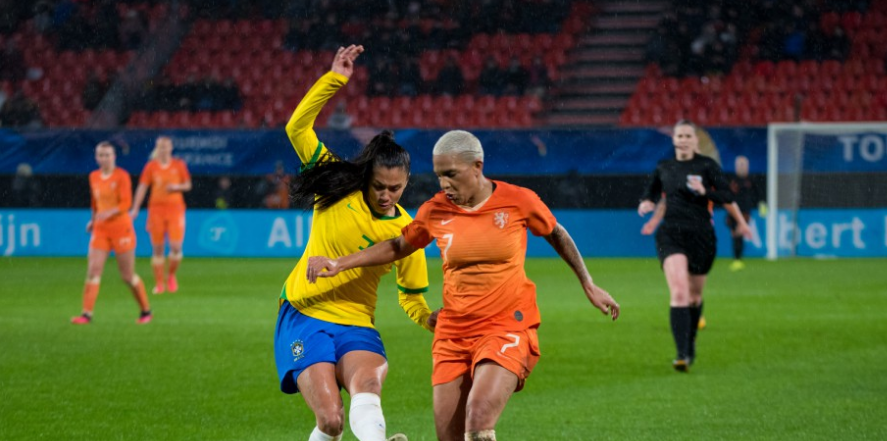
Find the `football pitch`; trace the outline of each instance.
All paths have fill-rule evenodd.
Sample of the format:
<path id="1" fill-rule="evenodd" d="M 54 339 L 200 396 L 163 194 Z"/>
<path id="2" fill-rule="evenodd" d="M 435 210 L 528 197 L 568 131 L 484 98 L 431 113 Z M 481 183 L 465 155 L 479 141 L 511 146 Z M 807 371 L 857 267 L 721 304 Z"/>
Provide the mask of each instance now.
<path id="1" fill-rule="evenodd" d="M 591 307 L 565 263 L 552 259 L 529 259 L 526 272 L 536 282 L 543 323 L 539 331 L 542 356 L 524 391 L 514 395 L 496 429 L 500 440 L 551 440 L 794 439 L 798 440 L 887 439 L 887 259 L 749 261 L 744 272 L 729 272 L 727 258 L 717 261 L 706 288 L 705 316 L 709 324 L 699 335 L 697 362 L 689 374 L 675 373 L 670 364 L 674 351 L 668 321 L 668 298 L 665 282 L 655 259 L 587 259 L 594 279 L 621 303 L 623 316 L 614 324 Z M 0 440 L 307 440 L 315 420 L 300 397 L 279 393 L 271 346 L 280 288 L 296 259 L 186 259 L 181 268 L 179 293 L 150 297 L 156 318 L 148 325 L 136 326 L 137 306 L 120 280 L 113 260 L 106 268 L 92 325 L 72 326 L 68 319 L 79 313 L 86 258 L 2 258 L 0 266 Z M 381 285 L 376 321 L 389 355 L 390 371 L 381 396 L 390 433 L 405 432 L 411 440 L 435 440 L 430 385 L 430 334 L 412 323 L 400 309 L 390 274 Z M 431 289 L 427 297 L 431 307 L 440 307 L 440 261 L 430 260 Z M 139 259 L 138 270 L 150 288 L 151 273 L 148 259 Z M 346 421 L 345 440 L 354 440 Z"/>

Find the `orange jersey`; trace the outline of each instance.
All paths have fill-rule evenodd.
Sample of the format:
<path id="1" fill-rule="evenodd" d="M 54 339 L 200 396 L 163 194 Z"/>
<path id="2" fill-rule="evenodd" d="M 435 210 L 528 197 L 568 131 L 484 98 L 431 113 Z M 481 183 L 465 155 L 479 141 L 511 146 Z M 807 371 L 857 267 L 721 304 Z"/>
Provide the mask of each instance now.
<path id="1" fill-rule="evenodd" d="M 130 174 L 118 166 L 109 176 L 103 176 L 101 170 L 95 170 L 89 176 L 92 207 L 93 213 L 99 213 L 116 207 L 120 212 L 103 221 L 96 221 L 94 225 L 97 228 L 113 228 L 131 225 L 131 219 L 128 212 L 132 203 L 132 184 Z"/>
<path id="2" fill-rule="evenodd" d="M 151 189 L 148 204 L 149 208 L 162 206 L 183 207 L 185 205 L 182 193 L 178 191 L 171 192 L 167 191 L 167 186 L 171 184 L 181 184 L 190 181 L 191 177 L 186 166 L 185 162 L 180 159 L 172 158 L 169 164 L 163 166 L 158 160 L 152 160 L 147 163 L 143 170 L 139 180 L 140 184 L 150 185 Z"/>
<path id="3" fill-rule="evenodd" d="M 527 244 L 527 228 L 536 236 L 550 235 L 556 225 L 556 218 L 535 193 L 528 189 L 494 180 L 496 187 L 490 199 L 477 211 L 471 212 L 456 206 L 441 192 L 421 206 L 413 222 L 402 230 L 405 239 L 414 246 L 423 248 L 436 238 L 443 260 L 443 309 L 439 316 L 435 334 L 438 339 L 476 336 L 498 331 L 522 330 L 538 326 L 540 318 L 536 302 L 535 284 L 526 277 L 524 266 Z"/>

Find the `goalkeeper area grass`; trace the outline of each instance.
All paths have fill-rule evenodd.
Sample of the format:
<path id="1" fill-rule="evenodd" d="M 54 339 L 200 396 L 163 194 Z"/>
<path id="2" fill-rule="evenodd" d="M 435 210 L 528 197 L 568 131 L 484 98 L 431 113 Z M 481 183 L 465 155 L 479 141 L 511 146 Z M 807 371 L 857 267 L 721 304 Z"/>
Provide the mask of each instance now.
<path id="1" fill-rule="evenodd" d="M 543 323 L 539 331 L 542 356 L 525 389 L 513 396 L 497 426 L 498 439 L 666 440 L 675 439 L 788 440 L 887 439 L 887 259 L 748 261 L 745 271 L 729 272 L 730 259 L 718 259 L 706 286 L 704 314 L 708 324 L 698 337 L 698 359 L 688 375 L 671 370 L 674 348 L 668 321 L 668 294 L 664 278 L 655 259 L 586 259 L 593 276 L 622 305 L 622 317 L 613 323 L 590 305 L 565 262 L 554 259 L 528 259 L 526 272 L 536 282 Z M 271 345 L 281 287 L 296 259 L 185 259 L 179 272 L 180 292 L 150 297 L 155 318 L 149 325 L 136 325 L 138 307 L 119 277 L 113 258 L 106 268 L 92 325 L 73 326 L 68 319 L 80 313 L 86 258 L 2 258 L 0 266 L 0 440 L 280 440 L 307 439 L 315 421 L 301 397 L 280 393 Z M 381 283 L 376 321 L 389 355 L 389 372 L 382 396 L 389 433 L 405 432 L 411 441 L 435 439 L 432 407 L 430 333 L 413 324 L 399 308 L 392 275 Z M 440 308 L 441 262 L 431 258 L 429 305 Z M 149 259 L 138 259 L 138 271 L 151 289 Z M 344 440 L 354 440 L 346 421 Z"/>

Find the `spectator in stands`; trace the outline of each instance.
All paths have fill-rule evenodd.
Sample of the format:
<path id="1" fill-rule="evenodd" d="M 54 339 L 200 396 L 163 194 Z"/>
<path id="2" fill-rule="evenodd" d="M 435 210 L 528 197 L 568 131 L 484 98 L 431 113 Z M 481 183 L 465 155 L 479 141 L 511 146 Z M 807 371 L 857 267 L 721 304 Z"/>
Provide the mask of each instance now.
<path id="1" fill-rule="evenodd" d="M 375 96 L 387 96 L 393 94 L 394 90 L 394 80 L 396 80 L 396 75 L 388 58 L 384 56 L 377 56 L 374 60 L 369 72 L 369 83 L 367 89 L 368 95 Z"/>
<path id="2" fill-rule="evenodd" d="M 339 101 L 336 105 L 334 112 L 330 116 L 327 121 L 327 127 L 331 129 L 340 130 L 347 130 L 352 126 L 353 117 L 347 113 L 345 101 Z"/>
<path id="3" fill-rule="evenodd" d="M 528 80 L 528 74 L 521 64 L 519 59 L 515 56 L 512 56 L 509 65 L 503 74 L 504 82 L 503 95 L 523 95 L 526 89 Z"/>
<path id="4" fill-rule="evenodd" d="M 415 96 L 421 91 L 422 81 L 418 60 L 413 57 L 404 57 L 400 63 L 399 86 L 399 91 L 401 95 L 411 96 Z"/>
<path id="5" fill-rule="evenodd" d="M 15 40 L 10 38 L 6 43 L 3 52 L 0 52 L 0 81 L 9 81 L 16 84 L 24 79 L 26 74 L 26 65 L 23 53 L 18 47 Z"/>
<path id="6" fill-rule="evenodd" d="M 12 207 L 27 208 L 40 207 L 41 188 L 39 182 L 33 175 L 32 167 L 27 163 L 20 163 L 17 167 L 15 176 L 12 182 Z"/>
<path id="7" fill-rule="evenodd" d="M 437 78 L 435 86 L 438 94 L 454 96 L 463 92 L 464 80 L 461 70 L 453 56 L 448 56 L 444 65 L 439 72 Z"/>
<path id="8" fill-rule="evenodd" d="M 548 74 L 548 69 L 540 56 L 535 56 L 532 61 L 528 71 L 527 94 L 534 95 L 540 97 L 545 95 L 550 84 L 550 78 Z"/>
<path id="9" fill-rule="evenodd" d="M 818 22 L 812 20 L 807 26 L 805 44 L 804 58 L 812 60 L 820 61 L 824 60 L 827 51 L 826 47 L 827 45 L 825 36 L 821 31 Z"/>
<path id="10" fill-rule="evenodd" d="M 780 25 L 773 21 L 771 21 L 766 24 L 761 40 L 759 57 L 764 60 L 777 61 L 781 60 L 784 55 L 784 47 L 785 35 Z"/>
<path id="11" fill-rule="evenodd" d="M 231 182 L 230 178 L 226 176 L 223 176 L 218 179 L 217 188 L 215 193 L 214 204 L 215 208 L 220 209 L 228 209 L 231 205 Z"/>
<path id="12" fill-rule="evenodd" d="M 664 24 L 660 24 L 656 29 L 656 32 L 648 42 L 645 49 L 645 58 L 648 63 L 655 63 L 663 67 L 669 61 L 670 55 L 668 49 L 670 42 L 670 38 L 669 31 Z"/>
<path id="13" fill-rule="evenodd" d="M 201 93 L 202 85 L 198 83 L 195 75 L 191 74 L 182 85 L 174 88 L 177 105 L 175 110 L 190 111 L 195 110 L 198 99 L 199 100 Z"/>
<path id="14" fill-rule="evenodd" d="M 731 64 L 724 44 L 716 40 L 706 52 L 705 60 L 705 74 L 717 76 L 726 74 L 731 69 Z"/>
<path id="15" fill-rule="evenodd" d="M 218 101 L 218 110 L 230 110 L 239 111 L 242 107 L 242 101 L 238 86 L 234 79 L 228 76 L 218 90 L 217 103 Z"/>
<path id="16" fill-rule="evenodd" d="M 81 95 L 82 102 L 84 108 L 91 111 L 96 109 L 104 96 L 107 92 L 110 86 L 109 82 L 94 70 L 91 70 Z"/>
<path id="17" fill-rule="evenodd" d="M 220 98 L 220 86 L 214 77 L 205 76 L 196 89 L 193 101 L 193 110 L 200 111 L 212 111 L 221 108 L 218 98 Z"/>
<path id="18" fill-rule="evenodd" d="M 307 50 L 314 50 L 319 48 L 321 35 L 319 31 L 319 23 L 316 18 L 306 19 L 298 17 L 293 17 L 289 24 L 289 30 L 283 42 L 283 46 L 292 51 Z"/>
<path id="19" fill-rule="evenodd" d="M 287 209 L 290 205 L 290 198 L 289 193 L 291 178 L 286 172 L 282 161 L 277 161 L 275 165 L 275 172 L 266 176 L 266 189 L 267 193 L 263 199 L 264 207 L 271 209 Z"/>
<path id="20" fill-rule="evenodd" d="M 100 0 L 92 12 L 87 19 L 89 23 L 89 30 L 86 35 L 90 39 L 86 46 L 101 49 L 118 49 L 120 46 L 118 27 L 120 21 L 120 17 L 116 7 L 115 0 Z"/>
<path id="21" fill-rule="evenodd" d="M 482 95 L 486 95 L 501 96 L 503 85 L 503 73 L 499 67 L 498 63 L 494 56 L 488 56 L 479 75 L 478 82 L 478 92 Z"/>
<path id="22" fill-rule="evenodd" d="M 159 82 L 153 88 L 156 106 L 156 110 L 169 111 L 177 110 L 179 106 L 179 89 L 172 81 L 169 77 L 164 76 L 160 78 Z"/>
<path id="23" fill-rule="evenodd" d="M 39 111 L 36 104 L 25 96 L 21 90 L 17 90 L 10 98 L 5 101 L 2 108 L 0 108 L 0 126 L 11 127 L 34 128 L 42 127 L 42 123 Z"/>
<path id="24" fill-rule="evenodd" d="M 321 40 L 318 49 L 328 51 L 335 51 L 342 42 L 343 40 L 339 30 L 339 21 L 335 12 L 330 11 L 326 16 L 324 23 L 320 28 L 322 31 Z"/>
<path id="25" fill-rule="evenodd" d="M 789 23 L 785 32 L 784 48 L 783 49 L 785 56 L 793 60 L 798 61 L 803 57 L 805 50 L 806 35 L 804 31 L 799 28 L 793 23 Z"/>
<path id="26" fill-rule="evenodd" d="M 128 50 L 135 50 L 139 48 L 148 32 L 145 18 L 135 9 L 129 9 L 126 13 L 119 27 L 120 39 L 123 49 Z"/>
<path id="27" fill-rule="evenodd" d="M 711 45 L 716 41 L 718 36 L 713 23 L 707 23 L 703 28 L 702 33 L 693 40 L 690 46 L 690 55 L 688 67 L 689 69 L 688 73 L 692 75 L 700 75 L 704 73 L 706 69 L 707 60 L 706 59 Z"/>
<path id="28" fill-rule="evenodd" d="M 33 25 L 35 31 L 40 34 L 45 34 L 52 30 L 53 26 L 52 5 L 47 1 L 39 1 L 35 4 L 34 9 Z"/>
<path id="29" fill-rule="evenodd" d="M 832 33 L 832 35 L 827 37 L 826 42 L 826 58 L 841 61 L 845 60 L 850 50 L 850 41 L 844 30 L 841 26 L 836 26 Z"/>
<path id="30" fill-rule="evenodd" d="M 19 0 L 0 0 L 0 25 L 0 34 L 11 34 L 22 22 L 28 18 L 31 11 L 31 2 Z"/>

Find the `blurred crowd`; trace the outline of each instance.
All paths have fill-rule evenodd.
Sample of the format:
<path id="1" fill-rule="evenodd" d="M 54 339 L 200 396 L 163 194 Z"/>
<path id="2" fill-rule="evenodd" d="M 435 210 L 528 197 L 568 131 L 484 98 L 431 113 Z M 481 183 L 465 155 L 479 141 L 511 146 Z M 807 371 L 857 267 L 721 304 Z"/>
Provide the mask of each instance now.
<path id="1" fill-rule="evenodd" d="M 837 2 L 822 2 L 815 0 L 681 0 L 675 2 L 674 9 L 665 15 L 647 46 L 646 55 L 648 61 L 658 64 L 665 75 L 678 77 L 723 74 L 729 72 L 738 57 L 742 45 L 749 43 L 757 45 L 757 58 L 770 61 L 810 59 L 820 61 L 827 59 L 844 60 L 850 51 L 850 41 L 841 25 L 821 30 L 819 17 L 823 12 L 865 11 L 869 4 L 864 0 L 853 0 Z"/>
<path id="2" fill-rule="evenodd" d="M 148 19 L 137 10 L 128 8 L 123 15 L 117 4 L 124 3 L 145 3 L 134 1 L 102 0 L 41 0 L 37 1 L 15 0 L 0 0 L 0 34 L 8 34 L 16 30 L 23 22 L 32 19 L 33 30 L 40 34 L 51 36 L 59 50 L 81 50 L 89 48 L 97 49 L 132 50 L 140 46 L 148 31 Z"/>
<path id="3" fill-rule="evenodd" d="M 239 89 L 233 78 L 227 78 L 221 81 L 215 76 L 206 76 L 199 80 L 196 75 L 190 75 L 184 83 L 176 85 L 170 78 L 163 76 L 157 81 L 150 81 L 146 83 L 140 97 L 136 101 L 135 110 L 152 111 L 188 111 L 192 112 L 201 111 L 238 110 L 242 107 L 242 100 Z"/>
<path id="4" fill-rule="evenodd" d="M 291 11 L 289 30 L 283 45 L 291 50 L 332 50 L 349 42 L 361 42 L 368 47 L 384 49 L 362 57 L 369 70 L 368 94 L 379 96 L 405 95 L 410 96 L 425 93 L 457 95 L 464 91 L 465 80 L 457 59 L 448 57 L 435 78 L 425 81 L 420 74 L 420 57 L 422 52 L 432 50 L 463 49 L 473 35 L 480 33 L 555 33 L 569 11 L 570 0 L 485 0 L 477 1 L 455 0 L 377 0 L 355 1 L 318 0 L 298 3 Z M 494 95 L 520 95 L 530 91 L 540 94 L 548 84 L 548 71 L 540 59 L 529 66 L 523 66 L 514 58 L 506 66 L 499 66 L 491 56 L 485 65 L 479 93 Z"/>

